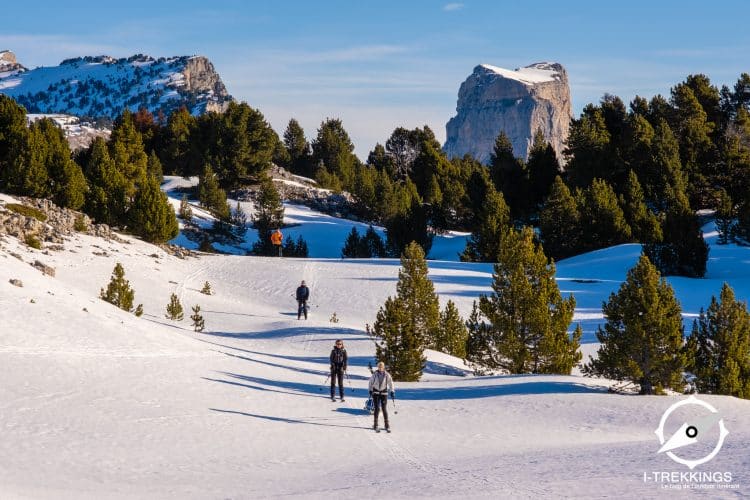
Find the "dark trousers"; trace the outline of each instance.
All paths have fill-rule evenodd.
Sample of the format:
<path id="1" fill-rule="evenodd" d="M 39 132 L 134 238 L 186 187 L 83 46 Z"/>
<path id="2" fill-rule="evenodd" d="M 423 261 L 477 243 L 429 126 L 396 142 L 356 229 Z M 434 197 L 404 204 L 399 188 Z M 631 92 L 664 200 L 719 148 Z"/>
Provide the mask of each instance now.
<path id="1" fill-rule="evenodd" d="M 307 309 L 306 300 L 298 300 L 298 318 L 299 320 L 303 313 L 305 318 L 306 320 L 307 318 Z"/>
<path id="2" fill-rule="evenodd" d="M 374 413 L 374 426 L 378 426 L 378 421 L 379 413 L 382 406 L 383 417 L 384 419 L 385 428 L 389 428 L 389 425 L 387 409 L 387 394 L 383 394 L 373 393 Z"/>
<path id="3" fill-rule="evenodd" d="M 343 380 L 344 374 L 342 368 L 334 368 L 331 373 L 331 398 L 333 399 L 335 395 L 335 387 L 336 379 L 338 379 L 339 390 L 340 398 L 343 399 L 344 397 L 344 389 Z"/>

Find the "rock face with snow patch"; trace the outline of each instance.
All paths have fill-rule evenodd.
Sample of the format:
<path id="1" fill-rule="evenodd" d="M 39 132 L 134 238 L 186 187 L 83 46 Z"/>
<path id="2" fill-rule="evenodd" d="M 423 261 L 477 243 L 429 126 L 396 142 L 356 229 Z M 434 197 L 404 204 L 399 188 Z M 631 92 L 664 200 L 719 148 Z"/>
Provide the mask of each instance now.
<path id="1" fill-rule="evenodd" d="M 116 59 L 108 56 L 82 57 L 64 60 L 60 65 L 27 70 L 16 62 L 15 55 L 8 51 L 0 53 L 0 92 L 14 98 L 31 113 L 63 113 L 78 116 L 116 118 L 126 107 L 134 111 L 143 107 L 155 114 L 161 112 L 167 115 L 184 105 L 193 115 L 209 111 L 221 111 L 232 99 L 211 62 L 203 56 L 187 56 L 155 59 L 149 56 L 140 54 L 128 58 Z"/>
<path id="2" fill-rule="evenodd" d="M 495 141 L 500 131 L 504 131 L 512 143 L 515 155 L 526 159 L 536 131 L 541 129 L 561 160 L 565 141 L 568 135 L 571 117 L 571 101 L 567 73 L 561 64 L 545 62 L 533 64 L 513 71 L 485 64 L 476 66 L 473 72 L 461 85 L 458 96 L 457 115 L 449 120 L 446 126 L 447 138 L 444 149 L 449 157 L 460 157 L 468 153 L 484 163 L 489 163 Z"/>

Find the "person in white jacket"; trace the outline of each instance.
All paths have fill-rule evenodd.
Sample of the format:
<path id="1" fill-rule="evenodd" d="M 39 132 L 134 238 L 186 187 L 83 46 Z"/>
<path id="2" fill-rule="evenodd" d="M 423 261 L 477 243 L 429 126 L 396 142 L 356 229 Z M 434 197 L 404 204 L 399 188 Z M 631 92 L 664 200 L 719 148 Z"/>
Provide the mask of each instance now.
<path id="1" fill-rule="evenodd" d="M 374 422 L 373 429 L 379 432 L 378 425 L 379 410 L 382 408 L 385 430 L 390 432 L 389 420 L 386 406 L 388 393 L 390 392 L 391 398 L 395 398 L 395 391 L 391 375 L 385 370 L 385 366 L 383 362 L 379 362 L 369 381 L 368 387 L 370 396 L 373 400 L 374 406 Z"/>

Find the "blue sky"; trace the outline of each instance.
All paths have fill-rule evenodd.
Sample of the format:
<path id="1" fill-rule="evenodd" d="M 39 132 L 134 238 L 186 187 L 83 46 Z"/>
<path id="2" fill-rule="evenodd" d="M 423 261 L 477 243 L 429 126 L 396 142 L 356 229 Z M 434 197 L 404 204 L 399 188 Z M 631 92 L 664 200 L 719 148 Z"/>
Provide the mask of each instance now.
<path id="1" fill-rule="evenodd" d="M 232 95 L 260 109 L 280 134 L 292 116 L 298 119 L 311 139 L 325 117 L 340 117 L 355 143 L 357 154 L 364 159 L 376 142 L 384 142 L 395 127 L 429 125 L 443 141 L 446 121 L 454 115 L 459 85 L 478 63 L 488 63 L 511 69 L 539 61 L 558 61 L 568 69 L 575 115 L 586 103 L 598 101 L 605 92 L 620 95 L 627 103 L 635 95 L 668 94 L 670 87 L 692 73 L 705 73 L 717 85 L 734 83 L 741 72 L 750 72 L 750 2 L 738 1 L 712 2 L 682 1 L 570 2 L 538 0 L 534 2 L 484 1 L 443 2 L 427 1 L 330 2 L 154 1 L 133 0 L 112 6 L 105 2 L 13 2 L 3 6 L 0 48 L 14 50 L 20 62 L 29 67 L 57 64 L 66 57 L 103 54 L 121 57 L 141 52 L 156 56 L 203 54 L 212 60 Z"/>

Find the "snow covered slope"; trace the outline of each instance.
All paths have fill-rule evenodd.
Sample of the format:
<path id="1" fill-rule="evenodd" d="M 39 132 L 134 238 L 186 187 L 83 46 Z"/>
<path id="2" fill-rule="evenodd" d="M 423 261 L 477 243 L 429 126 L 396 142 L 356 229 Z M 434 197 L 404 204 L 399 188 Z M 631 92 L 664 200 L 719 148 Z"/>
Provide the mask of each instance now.
<path id="1" fill-rule="evenodd" d="M 430 352 L 427 372 L 420 383 L 398 383 L 396 407 L 390 406 L 394 434 L 372 433 L 370 417 L 360 410 L 366 395 L 367 363 L 373 361 L 374 347 L 363 331 L 387 296 L 396 292 L 397 260 L 286 259 L 215 255 L 176 259 L 158 248 L 127 237 L 125 245 L 78 234 L 65 242 L 63 251 L 36 251 L 7 236 L 0 240 L 0 421 L 0 457 L 0 498 L 262 498 L 288 496 L 307 498 L 527 498 L 594 497 L 655 498 L 666 492 L 642 476 L 653 471 L 688 471 L 661 454 L 654 433 L 663 412 L 682 397 L 634 397 L 606 394 L 607 381 L 571 376 L 472 376 L 452 357 Z M 720 410 L 730 434 L 719 455 L 701 471 L 730 471 L 741 490 L 696 490 L 681 493 L 712 498 L 747 496 L 750 479 L 750 401 L 708 396 L 702 397 Z M 638 248 L 627 245 L 561 262 L 558 275 L 564 290 L 573 290 L 583 308 L 594 308 L 622 279 Z M 464 316 L 477 293 L 489 290 L 490 265 L 433 260 L 429 271 L 442 301 L 456 300 Z M 677 289 L 684 304 L 709 293 L 730 266 L 747 259 L 746 249 L 713 246 L 708 278 Z M 140 319 L 97 299 L 116 262 L 122 263 L 145 313 Z M 331 402 L 324 387 L 330 350 L 335 339 L 344 339 L 351 360 L 345 402 Z M 163 317 L 171 292 L 179 296 L 188 316 L 191 305 L 199 304 L 206 321 L 205 333 L 193 333 L 188 320 L 173 323 Z M 310 320 L 297 322 L 293 292 L 302 278 L 311 286 Z M 56 277 L 45 276 L 29 264 L 39 260 L 56 269 Z M 207 297 L 198 291 L 209 280 L 216 294 Z M 10 279 L 21 279 L 23 288 L 9 284 Z M 337 324 L 328 321 L 333 312 L 342 320 Z M 700 294 L 694 283 L 708 284 Z M 737 271 L 732 285 L 743 283 Z"/>
<path id="2" fill-rule="evenodd" d="M 31 113 L 63 113 L 81 116 L 115 118 L 127 107 L 133 111 L 144 106 L 155 114 L 161 111 L 167 114 L 183 105 L 196 114 L 207 110 L 217 110 L 231 98 L 210 61 L 203 56 L 187 56 L 155 59 L 146 55 L 138 54 L 128 58 L 116 59 L 108 56 L 84 57 L 64 60 L 60 65 L 51 67 L 40 67 L 30 70 L 0 72 L 0 92 L 13 97 Z"/>

